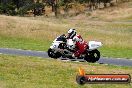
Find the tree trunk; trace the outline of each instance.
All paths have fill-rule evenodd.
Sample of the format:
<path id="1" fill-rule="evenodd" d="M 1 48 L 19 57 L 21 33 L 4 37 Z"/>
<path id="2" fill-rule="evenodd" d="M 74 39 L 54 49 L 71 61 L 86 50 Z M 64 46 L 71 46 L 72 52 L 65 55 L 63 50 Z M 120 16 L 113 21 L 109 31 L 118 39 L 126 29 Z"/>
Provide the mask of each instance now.
<path id="1" fill-rule="evenodd" d="M 54 10 L 55 13 L 55 16 L 58 17 L 58 0 L 55 0 L 54 8 L 55 12 Z"/>

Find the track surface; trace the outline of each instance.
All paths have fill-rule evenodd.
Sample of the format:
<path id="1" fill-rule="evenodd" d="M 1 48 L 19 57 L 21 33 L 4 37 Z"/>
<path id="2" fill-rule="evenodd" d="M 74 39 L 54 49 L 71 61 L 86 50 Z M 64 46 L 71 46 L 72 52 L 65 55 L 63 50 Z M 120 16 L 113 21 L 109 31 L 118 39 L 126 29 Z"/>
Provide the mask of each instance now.
<path id="1" fill-rule="evenodd" d="M 19 55 L 22 56 L 33 56 L 37 57 L 48 58 L 47 52 L 42 51 L 38 51 L 24 50 L 17 49 L 5 48 L 0 48 L 0 53 L 3 54 Z M 105 64 L 119 65 L 122 66 L 132 66 L 132 60 L 115 58 L 107 58 L 101 57 L 99 61 L 96 63 Z M 83 59 L 79 59 L 76 61 L 85 61 Z M 63 60 L 65 58 L 59 58 Z M 68 58 L 67 60 L 69 60 Z"/>

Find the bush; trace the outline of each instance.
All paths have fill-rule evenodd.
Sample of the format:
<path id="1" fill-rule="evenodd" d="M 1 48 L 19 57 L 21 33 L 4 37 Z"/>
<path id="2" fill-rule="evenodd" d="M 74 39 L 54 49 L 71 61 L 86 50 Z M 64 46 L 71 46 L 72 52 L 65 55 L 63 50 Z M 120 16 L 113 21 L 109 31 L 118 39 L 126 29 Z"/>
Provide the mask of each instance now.
<path id="1" fill-rule="evenodd" d="M 24 16 L 24 13 L 25 15 L 27 11 L 28 11 L 26 7 L 24 6 L 22 7 L 20 7 L 18 11 L 18 13 L 20 16 Z"/>
<path id="2" fill-rule="evenodd" d="M 44 8 L 44 5 L 41 3 L 34 3 L 30 4 L 26 6 L 20 7 L 18 11 L 18 13 L 20 16 L 24 16 L 29 10 L 34 10 L 36 8 Z"/>
<path id="3" fill-rule="evenodd" d="M 16 15 L 16 10 L 15 12 L 16 7 L 17 6 L 12 3 L 9 3 L 5 4 L 1 3 L 0 6 L 0 14 L 15 15 Z"/>

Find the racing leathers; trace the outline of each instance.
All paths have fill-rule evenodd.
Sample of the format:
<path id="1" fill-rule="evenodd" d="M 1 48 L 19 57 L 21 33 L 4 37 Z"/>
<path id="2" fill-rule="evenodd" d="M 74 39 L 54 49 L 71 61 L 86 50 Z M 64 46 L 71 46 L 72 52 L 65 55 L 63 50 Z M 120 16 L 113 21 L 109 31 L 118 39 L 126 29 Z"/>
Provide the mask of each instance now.
<path id="1" fill-rule="evenodd" d="M 81 35 L 75 35 L 73 38 L 74 43 L 75 42 L 76 49 L 73 55 L 71 56 L 74 57 L 80 57 L 81 54 L 85 52 L 84 51 L 88 48 L 87 42 L 86 42 L 82 39 Z"/>

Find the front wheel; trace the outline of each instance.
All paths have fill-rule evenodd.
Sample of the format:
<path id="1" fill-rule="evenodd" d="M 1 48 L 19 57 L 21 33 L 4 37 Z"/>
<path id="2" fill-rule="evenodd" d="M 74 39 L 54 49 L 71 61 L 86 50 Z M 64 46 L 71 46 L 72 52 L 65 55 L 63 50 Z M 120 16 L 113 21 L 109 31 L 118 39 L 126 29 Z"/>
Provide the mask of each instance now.
<path id="1" fill-rule="evenodd" d="M 97 49 L 92 51 L 91 51 L 87 53 L 86 57 L 84 58 L 87 62 L 91 62 L 94 63 L 100 59 L 100 53 Z"/>
<path id="2" fill-rule="evenodd" d="M 57 58 L 61 57 L 61 54 L 58 52 L 55 53 L 53 49 L 49 48 L 48 51 L 48 56 L 52 58 Z"/>

